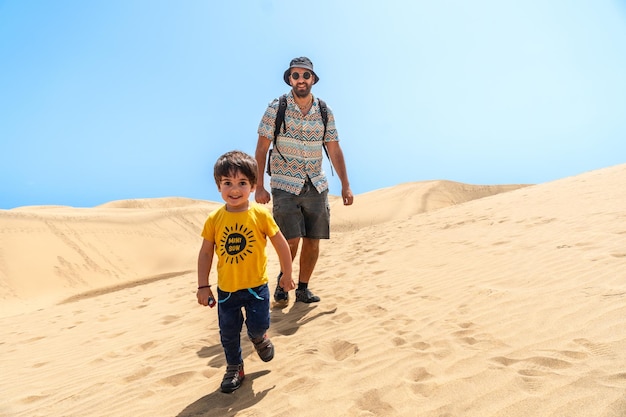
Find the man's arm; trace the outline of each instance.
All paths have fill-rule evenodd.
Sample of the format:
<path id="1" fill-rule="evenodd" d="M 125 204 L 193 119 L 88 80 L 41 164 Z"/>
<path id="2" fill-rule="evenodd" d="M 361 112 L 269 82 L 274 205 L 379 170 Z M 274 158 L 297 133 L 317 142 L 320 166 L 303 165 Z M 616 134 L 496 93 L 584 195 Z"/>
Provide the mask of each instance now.
<path id="1" fill-rule="evenodd" d="M 257 178 L 257 184 L 255 194 L 255 201 L 258 203 L 265 204 L 270 201 L 270 195 L 264 186 L 266 159 L 271 141 L 267 138 L 263 136 L 259 136 L 255 154 L 258 169 Z"/>
<path id="2" fill-rule="evenodd" d="M 352 205 L 354 197 L 351 191 L 344 156 L 338 141 L 330 141 L 325 143 L 328 151 L 331 162 L 342 184 L 342 197 L 344 205 Z"/>

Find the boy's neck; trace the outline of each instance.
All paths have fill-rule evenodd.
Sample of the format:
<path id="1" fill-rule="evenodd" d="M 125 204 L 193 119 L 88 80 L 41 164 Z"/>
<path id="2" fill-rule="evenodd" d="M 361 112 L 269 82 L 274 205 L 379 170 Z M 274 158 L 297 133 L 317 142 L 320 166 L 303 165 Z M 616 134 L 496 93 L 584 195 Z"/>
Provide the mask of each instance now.
<path id="1" fill-rule="evenodd" d="M 243 212 L 248 210 L 250 206 L 250 202 L 248 201 L 246 201 L 246 203 L 236 207 L 234 207 L 226 203 L 225 205 L 226 207 L 226 211 L 229 212 Z"/>

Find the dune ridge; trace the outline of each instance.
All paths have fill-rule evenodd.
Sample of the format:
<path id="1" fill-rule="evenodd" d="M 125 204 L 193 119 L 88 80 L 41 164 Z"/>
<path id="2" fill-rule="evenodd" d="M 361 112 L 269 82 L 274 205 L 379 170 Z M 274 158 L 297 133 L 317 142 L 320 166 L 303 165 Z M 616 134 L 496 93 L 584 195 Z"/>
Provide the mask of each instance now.
<path id="1" fill-rule="evenodd" d="M 13 278 L 17 275 L 40 286 L 47 278 L 57 283 L 57 298 L 37 310 L 27 305 L 0 316 L 3 337 L 0 346 L 3 375 L 0 415 L 181 416 L 474 416 L 478 417 L 579 416 L 617 417 L 626 415 L 626 261 L 625 164 L 542 184 L 498 189 L 444 182 L 405 184 L 357 196 L 354 207 L 343 207 L 337 198 L 332 199 L 333 237 L 324 244 L 312 286 L 323 302 L 313 305 L 291 304 L 286 308 L 273 307 L 270 335 L 276 346 L 276 358 L 263 364 L 244 340 L 247 379 L 241 389 L 228 396 L 218 391 L 225 364 L 219 340 L 216 311 L 195 305 L 195 265 L 199 228 L 214 202 L 180 207 L 96 208 L 78 212 L 65 208 L 12 212 L 0 212 L 0 269 L 3 301 L 36 299 L 39 294 Z M 34 263 L 31 238 L 36 237 L 43 264 Z M 270 250 L 270 276 L 277 274 L 277 258 Z"/>
<path id="2" fill-rule="evenodd" d="M 208 213 L 221 203 L 175 197 L 122 200 L 114 201 L 92 208 L 75 208 L 64 206 L 34 206 L 0 211 L 1 246 L 6 261 L 0 264 L 0 298 L 3 302 L 0 314 L 33 303 L 50 303 L 56 298 L 113 287 L 123 287 L 129 283 L 145 280 L 156 274 L 166 274 L 195 269 L 195 265 L 200 231 Z M 514 189 L 521 186 L 477 186 L 446 181 L 434 181 L 421 183 L 408 183 L 393 189 L 365 194 L 350 213 L 333 215 L 333 229 L 338 231 L 386 221 Z M 377 202 L 389 199 L 403 199 L 403 210 L 389 210 Z M 333 207 L 341 203 L 339 197 L 331 197 Z M 42 281 L 31 276 L 47 278 Z"/>

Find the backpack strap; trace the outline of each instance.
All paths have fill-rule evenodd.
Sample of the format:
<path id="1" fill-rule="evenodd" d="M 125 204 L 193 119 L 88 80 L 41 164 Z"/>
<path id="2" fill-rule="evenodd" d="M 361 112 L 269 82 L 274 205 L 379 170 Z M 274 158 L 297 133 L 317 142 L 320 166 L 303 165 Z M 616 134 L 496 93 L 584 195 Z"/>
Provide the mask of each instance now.
<path id="1" fill-rule="evenodd" d="M 328 111 L 326 103 L 321 99 L 319 97 L 318 100 L 320 108 L 321 116 L 324 125 L 324 129 L 323 140 L 325 137 L 327 129 L 328 115 Z"/>
<path id="2" fill-rule="evenodd" d="M 273 147 L 269 150 L 268 155 L 266 166 L 266 170 L 267 174 L 271 176 L 271 157 L 273 149 L 276 149 L 279 154 L 284 161 L 284 157 L 276 145 L 277 143 L 277 138 L 280 132 L 281 124 L 283 128 L 283 133 L 286 132 L 286 128 L 285 115 L 287 104 L 287 95 L 283 94 L 279 99 L 279 107 L 278 105 L 275 121 L 275 127 L 273 141 Z"/>
<path id="3" fill-rule="evenodd" d="M 323 148 L 329 161 L 331 161 L 330 158 L 328 151 L 326 147 L 326 144 L 324 140 L 327 132 L 328 112 L 327 106 L 326 104 L 322 99 L 318 98 L 318 100 L 320 108 L 321 117 L 324 125 L 324 132 L 322 138 L 322 140 Z M 333 167 L 332 166 L 332 161 L 330 165 L 331 167 L 331 173 L 334 177 Z"/>
<path id="4" fill-rule="evenodd" d="M 286 131 L 285 115 L 287 104 L 287 95 L 285 94 L 279 98 L 279 105 L 277 111 L 275 122 L 274 138 L 273 139 L 274 146 L 276 146 L 277 138 L 280 132 L 281 124 L 283 128 L 283 133 L 287 132 Z"/>

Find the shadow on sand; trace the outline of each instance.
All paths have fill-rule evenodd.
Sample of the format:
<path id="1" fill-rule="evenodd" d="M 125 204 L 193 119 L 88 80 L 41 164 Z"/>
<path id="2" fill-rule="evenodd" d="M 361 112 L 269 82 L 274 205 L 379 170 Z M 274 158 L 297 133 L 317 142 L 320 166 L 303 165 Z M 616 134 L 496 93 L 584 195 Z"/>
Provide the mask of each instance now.
<path id="1" fill-rule="evenodd" d="M 215 391 L 200 398 L 189 405 L 176 416 L 179 417 L 190 417 L 197 416 L 210 417 L 235 416 L 238 412 L 254 406 L 262 400 L 275 386 L 260 392 L 254 392 L 252 387 L 254 379 L 269 374 L 271 370 L 265 370 L 246 374 L 246 378 L 240 388 L 231 394 L 224 394 L 219 389 L 219 383 Z M 271 326 L 270 333 L 285 336 L 290 336 L 294 334 L 304 325 L 322 316 L 335 313 L 337 308 L 313 313 L 320 305 L 296 303 L 287 311 L 287 305 L 281 304 L 273 304 L 271 310 Z M 198 356 L 204 358 L 210 358 L 208 365 L 216 368 L 225 367 L 223 352 L 221 345 L 205 346 L 197 352 Z M 242 353 L 244 358 L 253 353 L 252 345 L 242 340 Z M 245 339 L 245 325 L 242 334 L 242 339 Z M 280 354 L 279 346 L 276 354 Z"/>
<path id="2" fill-rule="evenodd" d="M 253 392 L 252 385 L 253 380 L 269 373 L 269 369 L 248 374 L 247 373 L 244 381 L 239 389 L 232 393 L 228 394 L 222 393 L 218 386 L 216 391 L 206 395 L 200 398 L 188 406 L 177 415 L 177 417 L 189 417 L 198 416 L 213 417 L 234 416 L 239 412 L 255 405 L 262 400 L 273 387 L 257 393 Z"/>

